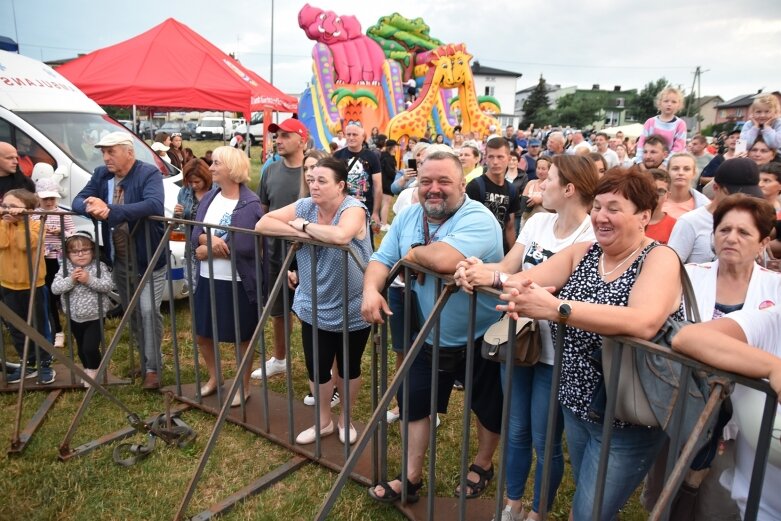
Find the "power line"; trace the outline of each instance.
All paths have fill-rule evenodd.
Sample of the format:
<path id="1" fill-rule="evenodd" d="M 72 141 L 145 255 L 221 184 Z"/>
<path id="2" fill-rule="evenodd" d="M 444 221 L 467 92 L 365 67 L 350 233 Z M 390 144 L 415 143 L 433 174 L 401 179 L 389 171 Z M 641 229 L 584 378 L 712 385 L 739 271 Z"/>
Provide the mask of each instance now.
<path id="1" fill-rule="evenodd" d="M 499 60 L 491 59 L 484 62 L 488 63 L 491 62 L 513 64 L 518 65 L 555 67 L 568 68 L 578 68 L 601 69 L 625 69 L 632 70 L 685 69 L 691 70 L 692 66 L 669 66 L 665 65 L 655 66 L 614 65 L 599 65 L 577 64 L 561 64 L 551 63 L 529 62 L 525 62 L 505 60 Z"/>

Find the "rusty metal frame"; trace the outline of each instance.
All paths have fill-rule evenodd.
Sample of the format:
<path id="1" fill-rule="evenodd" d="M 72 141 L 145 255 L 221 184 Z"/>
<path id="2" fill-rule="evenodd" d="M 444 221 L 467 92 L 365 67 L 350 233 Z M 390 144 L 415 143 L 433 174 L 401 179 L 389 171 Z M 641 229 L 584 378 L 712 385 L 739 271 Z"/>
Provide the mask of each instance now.
<path id="1" fill-rule="evenodd" d="M 50 392 L 39 407 L 37 411 L 28 422 L 25 428 L 21 431 L 16 439 L 12 440 L 11 445 L 7 452 L 11 455 L 21 454 L 25 449 L 29 441 L 44 421 L 49 411 L 62 393 L 64 389 L 57 389 Z"/>
<path id="2" fill-rule="evenodd" d="M 236 377 L 233 381 L 225 397 L 219 396 L 221 407 L 217 419 L 195 471 L 177 508 L 174 519 L 178 521 L 186 518 L 186 512 L 209 459 L 215 447 L 220 434 L 231 409 L 231 403 L 242 384 L 241 375 L 248 369 L 253 356 L 255 347 L 263 338 L 265 327 L 271 312 L 271 306 L 267 305 L 263 308 L 257 325 L 249 342 L 249 347 L 241 358 L 236 370 Z M 366 265 L 357 255 L 352 248 L 325 243 L 320 241 L 304 239 L 297 237 L 283 237 L 276 238 L 293 243 L 280 269 L 280 275 L 274 282 L 272 289 L 268 297 L 268 302 L 272 301 L 279 293 L 287 282 L 287 269 L 292 263 L 296 250 L 303 245 L 325 247 L 344 251 L 345 259 L 348 255 L 352 257 L 360 268 L 365 272 Z M 240 233 L 258 234 L 254 231 L 237 228 L 208 225 L 214 227 Z M 267 395 L 264 391 L 264 421 L 267 431 L 269 426 Z M 315 460 L 320 458 L 319 435 L 315 451 Z M 265 366 L 262 362 L 260 365 L 264 383 L 266 381 Z M 287 374 L 287 379 L 290 384 L 292 376 L 288 365 Z M 292 409 L 289 416 L 289 420 L 292 426 Z M 171 220 L 165 219 L 169 222 L 181 222 L 177 219 Z M 242 409 L 242 416 L 246 416 L 246 412 Z M 186 224 L 190 221 L 180 221 Z M 292 469 L 285 472 L 291 472 L 296 469 Z M 247 487 L 241 491 L 247 492 Z M 250 490 L 254 486 L 249 484 Z"/>

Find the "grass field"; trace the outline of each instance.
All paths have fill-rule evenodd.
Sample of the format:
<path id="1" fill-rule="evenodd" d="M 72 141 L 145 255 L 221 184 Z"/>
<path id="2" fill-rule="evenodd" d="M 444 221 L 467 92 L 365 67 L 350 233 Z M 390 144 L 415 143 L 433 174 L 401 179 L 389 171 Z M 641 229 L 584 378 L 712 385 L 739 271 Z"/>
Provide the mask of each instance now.
<path id="1" fill-rule="evenodd" d="M 0 520 L 116 521 L 130 519 L 171 520 L 190 480 L 213 427 L 215 418 L 196 410 L 185 411 L 181 417 L 199 434 L 194 445 L 184 451 L 159 443 L 151 456 L 130 469 L 118 466 L 112 461 L 112 446 L 101 447 L 87 455 L 63 463 L 57 459 L 58 447 L 85 393 L 80 390 L 64 392 L 22 455 L 4 459 L 0 465 L 0 487 L 4 500 L 0 505 Z M 292 458 L 293 454 L 263 438 L 226 423 L 187 514 L 193 516 Z M 265 491 L 240 504 L 221 518 L 228 520 L 301 520 L 313 518 L 337 474 L 311 463 Z M 462 394 L 454 391 L 450 410 L 438 432 L 437 495 L 450 496 L 457 483 L 460 461 Z M 350 482 L 344 489 L 330 517 L 336 520 L 403 520 L 394 508 L 376 503 L 367 497 L 365 488 Z M 96 395 L 75 435 L 73 447 L 127 426 L 123 412 L 105 398 Z M 143 418 L 164 411 L 163 395 L 141 391 L 139 384 L 110 387 L 111 392 Z M 192 316 L 185 299 L 175 305 L 182 379 L 185 383 L 195 381 L 189 324 Z M 292 352 L 295 399 L 303 398 L 308 389 L 298 327 L 292 332 Z M 0 394 L 0 441 L 10 442 L 18 394 Z M 574 488 L 568 467 L 550 518 L 565 521 Z M 164 341 L 165 385 L 174 384 L 169 306 L 162 306 L 166 323 Z M 126 334 L 111 361 L 111 372 L 123 376 L 130 367 Z M 25 394 L 22 427 L 47 395 L 39 391 Z M 397 473 L 400 439 L 397 425 L 389 428 L 391 444 L 389 472 Z M 353 415 L 364 423 L 371 415 L 367 382 Z M 620 516 L 624 520 L 640 520 L 647 516 L 635 497 Z M 229 378 L 236 367 L 232 348 L 225 346 L 222 351 L 224 372 Z M 198 156 L 222 142 L 187 142 Z M 253 148 L 251 187 L 256 187 L 260 162 Z M 285 392 L 284 378 L 274 377 L 269 384 L 274 391 Z M 369 381 L 369 352 L 364 358 L 365 382 Z M 6 335 L 6 352 L 11 360 L 16 357 Z M 106 321 L 109 334 L 117 327 L 118 319 Z M 525 494 L 527 505 L 531 502 L 531 478 Z M 495 483 L 490 484 L 486 497 L 495 497 Z M 272 338 L 267 327 L 266 342 L 269 346 Z M 136 436 L 130 440 L 140 444 L 143 438 Z M 475 430 L 471 435 L 473 455 Z"/>

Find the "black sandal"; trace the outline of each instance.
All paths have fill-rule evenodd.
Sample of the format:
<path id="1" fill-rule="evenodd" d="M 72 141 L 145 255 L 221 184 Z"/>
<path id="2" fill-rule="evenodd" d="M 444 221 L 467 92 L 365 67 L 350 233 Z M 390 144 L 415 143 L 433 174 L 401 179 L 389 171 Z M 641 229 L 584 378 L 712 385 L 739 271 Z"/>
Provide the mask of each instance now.
<path id="1" fill-rule="evenodd" d="M 473 463 L 469 468 L 469 471 L 476 473 L 480 478 L 477 482 L 470 480 L 467 476 L 466 485 L 471 491 L 465 495 L 465 499 L 473 499 L 481 496 L 494 476 L 494 470 L 493 465 L 488 469 L 484 469 Z M 459 498 L 460 494 L 457 486 L 454 495 Z"/>
<path id="2" fill-rule="evenodd" d="M 385 503 L 392 503 L 401 499 L 402 495 L 401 493 L 394 490 L 387 481 L 378 482 L 377 486 L 381 486 L 384 492 L 383 496 L 378 496 L 374 490 L 375 486 L 368 489 L 368 495 L 374 500 Z M 420 498 L 418 492 L 422 488 L 423 482 L 422 480 L 416 484 L 408 480 L 407 485 L 407 503 L 410 504 L 416 503 Z M 394 480 L 402 481 L 400 474 Z"/>

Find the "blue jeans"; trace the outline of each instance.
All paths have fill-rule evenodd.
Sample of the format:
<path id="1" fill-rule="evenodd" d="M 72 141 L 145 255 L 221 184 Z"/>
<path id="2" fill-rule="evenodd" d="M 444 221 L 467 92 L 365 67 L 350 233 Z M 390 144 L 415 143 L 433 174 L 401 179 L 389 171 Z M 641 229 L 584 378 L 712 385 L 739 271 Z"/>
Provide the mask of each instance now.
<path id="1" fill-rule="evenodd" d="M 522 498 L 532 463 L 532 445 L 537 456 L 534 487 L 533 510 L 538 513 L 545 453 L 546 435 L 553 366 L 542 363 L 529 367 L 513 366 L 511 397 L 505 466 L 507 470 L 507 497 L 511 500 L 518 500 Z M 559 424 L 554 436 L 552 465 L 548 493 L 548 502 L 547 509 L 551 508 L 564 472 L 564 462 L 562 448 L 563 421 L 559 418 Z M 505 364 L 502 364 L 501 373 L 503 388 L 505 380 Z"/>
<path id="2" fill-rule="evenodd" d="M 613 428 L 605 482 L 601 519 L 606 521 L 613 519 L 618 511 L 625 503 L 647 474 L 666 438 L 664 431 L 658 428 L 633 426 L 625 428 Z M 602 445 L 602 424 L 592 423 L 578 417 L 565 407 L 563 407 L 564 420 L 570 458 L 576 485 L 572 508 L 575 521 L 591 520 L 594 502 L 600 453 Z"/>
<path id="3" fill-rule="evenodd" d="M 161 348 L 163 329 L 163 319 L 160 307 L 166 282 L 166 268 L 162 267 L 154 271 L 150 279 L 144 287 L 134 312 L 131 317 L 131 333 L 138 344 L 141 366 L 141 374 L 148 372 L 161 372 Z M 125 263 L 115 260 L 112 276 L 125 312 L 132 297 L 140 277 L 129 272 Z M 154 285 L 154 304 L 152 300 L 152 285 Z M 130 283 L 128 288 L 128 278 Z"/>

